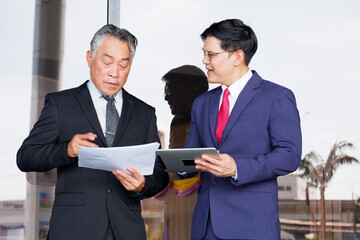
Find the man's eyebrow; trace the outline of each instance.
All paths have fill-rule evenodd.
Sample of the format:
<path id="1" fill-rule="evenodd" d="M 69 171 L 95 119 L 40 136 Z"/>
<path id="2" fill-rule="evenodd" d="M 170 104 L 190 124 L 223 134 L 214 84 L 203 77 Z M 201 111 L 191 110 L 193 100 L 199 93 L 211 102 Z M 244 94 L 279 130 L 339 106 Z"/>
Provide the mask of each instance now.
<path id="1" fill-rule="evenodd" d="M 105 53 L 104 56 L 107 57 L 114 59 L 115 58 L 111 55 Z M 130 58 L 126 57 L 125 58 L 121 58 L 120 60 L 125 61 L 130 61 Z"/>
<path id="2" fill-rule="evenodd" d="M 104 55 L 105 57 L 109 57 L 113 59 L 114 57 L 110 55 L 105 53 Z"/>

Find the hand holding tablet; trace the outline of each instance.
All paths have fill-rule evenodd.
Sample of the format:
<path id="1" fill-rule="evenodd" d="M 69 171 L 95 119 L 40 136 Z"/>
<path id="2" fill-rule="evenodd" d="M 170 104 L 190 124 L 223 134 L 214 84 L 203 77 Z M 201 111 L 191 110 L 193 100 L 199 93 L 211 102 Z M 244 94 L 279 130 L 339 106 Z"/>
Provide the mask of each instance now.
<path id="1" fill-rule="evenodd" d="M 189 172 L 200 171 L 195 168 L 195 162 L 194 162 L 196 158 L 200 158 L 204 154 L 219 158 L 218 151 L 214 148 L 182 148 L 180 149 L 160 149 L 156 151 L 156 155 L 162 160 L 166 167 L 166 172 Z"/>

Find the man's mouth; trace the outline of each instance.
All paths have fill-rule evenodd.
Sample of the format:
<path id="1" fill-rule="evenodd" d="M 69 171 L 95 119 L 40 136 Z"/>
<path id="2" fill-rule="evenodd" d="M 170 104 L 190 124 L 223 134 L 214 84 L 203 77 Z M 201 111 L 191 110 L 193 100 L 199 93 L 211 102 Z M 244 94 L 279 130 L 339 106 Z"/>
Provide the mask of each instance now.
<path id="1" fill-rule="evenodd" d="M 105 84 L 110 85 L 108 86 L 114 87 L 118 85 L 118 83 L 114 82 L 105 82 Z"/>

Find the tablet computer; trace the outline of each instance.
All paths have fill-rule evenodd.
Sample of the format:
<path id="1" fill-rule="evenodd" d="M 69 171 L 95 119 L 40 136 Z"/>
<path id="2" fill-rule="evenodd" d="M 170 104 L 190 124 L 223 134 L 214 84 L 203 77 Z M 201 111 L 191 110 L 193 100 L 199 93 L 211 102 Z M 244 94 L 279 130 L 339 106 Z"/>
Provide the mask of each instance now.
<path id="1" fill-rule="evenodd" d="M 189 172 L 200 171 L 195 168 L 195 164 L 194 160 L 201 157 L 202 154 L 210 155 L 215 157 L 219 157 L 218 151 L 214 148 L 182 148 L 178 149 L 160 149 L 156 151 L 156 155 L 162 160 L 165 165 L 167 172 Z"/>

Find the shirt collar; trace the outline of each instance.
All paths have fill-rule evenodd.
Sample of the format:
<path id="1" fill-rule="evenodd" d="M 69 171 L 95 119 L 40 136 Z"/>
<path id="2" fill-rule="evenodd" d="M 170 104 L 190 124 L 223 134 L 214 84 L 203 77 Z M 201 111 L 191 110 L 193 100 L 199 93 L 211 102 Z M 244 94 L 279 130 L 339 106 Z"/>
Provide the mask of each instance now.
<path id="1" fill-rule="evenodd" d="M 235 99 L 237 99 L 238 96 L 245 86 L 246 84 L 252 76 L 253 74 L 251 70 L 249 69 L 241 78 L 237 80 L 229 87 L 228 87 L 225 85 L 221 85 L 223 93 L 225 89 L 228 88 L 231 96 Z"/>
<path id="2" fill-rule="evenodd" d="M 95 85 L 90 78 L 90 79 L 87 84 L 87 86 L 88 88 L 93 102 L 99 99 L 101 99 L 103 94 L 101 92 Z M 114 96 L 115 102 L 120 103 L 122 99 L 122 89 L 115 95 Z"/>

